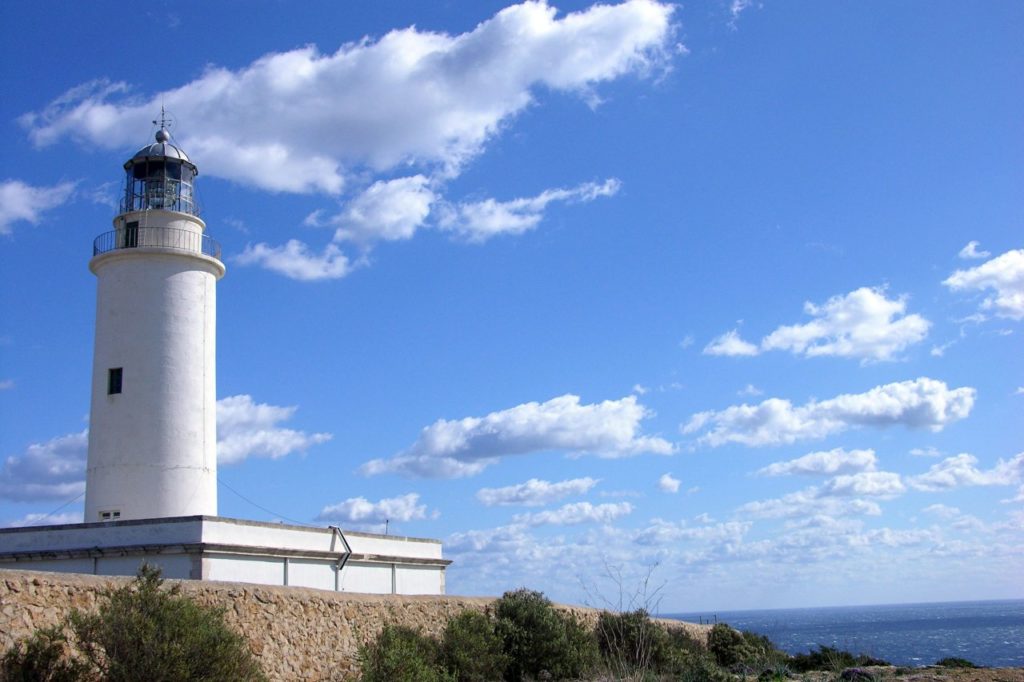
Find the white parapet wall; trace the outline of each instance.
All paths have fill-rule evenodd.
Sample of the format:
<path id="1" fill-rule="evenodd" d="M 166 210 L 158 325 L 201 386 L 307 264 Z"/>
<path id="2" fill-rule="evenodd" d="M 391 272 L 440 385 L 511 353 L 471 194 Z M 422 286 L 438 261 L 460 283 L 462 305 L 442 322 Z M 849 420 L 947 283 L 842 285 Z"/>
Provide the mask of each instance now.
<path id="1" fill-rule="evenodd" d="M 0 530 L 0 568 L 108 575 L 134 575 L 143 561 L 160 566 L 166 578 L 241 582 L 270 585 L 297 586 L 336 591 L 379 594 L 434 595 L 445 594 L 445 569 L 451 562 L 443 558 L 441 541 L 320 528 L 249 521 L 209 516 L 185 517 L 61 525 Z"/>

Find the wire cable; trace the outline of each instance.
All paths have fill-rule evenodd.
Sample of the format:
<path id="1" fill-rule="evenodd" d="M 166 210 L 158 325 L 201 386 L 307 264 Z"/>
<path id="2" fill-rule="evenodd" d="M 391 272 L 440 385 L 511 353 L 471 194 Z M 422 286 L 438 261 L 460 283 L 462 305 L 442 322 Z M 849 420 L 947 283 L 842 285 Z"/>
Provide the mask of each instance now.
<path id="1" fill-rule="evenodd" d="M 219 483 L 240 498 L 253 506 L 269 514 L 274 517 L 282 519 L 298 525 L 309 527 L 318 528 L 323 527 L 305 522 L 299 521 L 277 513 L 262 506 L 240 493 L 219 476 L 217 478 Z"/>

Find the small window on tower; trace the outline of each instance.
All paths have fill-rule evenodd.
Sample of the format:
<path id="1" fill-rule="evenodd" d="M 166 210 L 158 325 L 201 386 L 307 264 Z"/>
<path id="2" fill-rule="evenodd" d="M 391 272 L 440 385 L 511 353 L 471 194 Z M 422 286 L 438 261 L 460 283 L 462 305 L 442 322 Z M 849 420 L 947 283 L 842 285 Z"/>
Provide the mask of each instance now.
<path id="1" fill-rule="evenodd" d="M 121 515 L 119 510 L 108 510 L 99 512 L 100 520 L 103 521 L 111 521 L 118 520 Z"/>
<path id="2" fill-rule="evenodd" d="M 108 370 L 108 395 L 118 394 L 122 393 L 122 386 L 123 368 L 112 368 Z"/>

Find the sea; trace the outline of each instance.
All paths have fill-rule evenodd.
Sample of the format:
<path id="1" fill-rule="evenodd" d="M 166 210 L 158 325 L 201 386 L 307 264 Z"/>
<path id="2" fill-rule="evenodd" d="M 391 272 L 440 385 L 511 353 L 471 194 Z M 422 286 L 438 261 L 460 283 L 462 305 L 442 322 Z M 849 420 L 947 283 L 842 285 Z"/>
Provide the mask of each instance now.
<path id="1" fill-rule="evenodd" d="M 724 622 L 735 628 L 765 635 L 779 648 L 792 654 L 805 653 L 823 645 L 883 659 L 895 665 L 912 666 L 930 665 L 945 657 L 960 657 L 985 667 L 1024 667 L 1024 600 L 1001 600 L 910 604 L 663 614 L 666 618 L 707 623 Z"/>

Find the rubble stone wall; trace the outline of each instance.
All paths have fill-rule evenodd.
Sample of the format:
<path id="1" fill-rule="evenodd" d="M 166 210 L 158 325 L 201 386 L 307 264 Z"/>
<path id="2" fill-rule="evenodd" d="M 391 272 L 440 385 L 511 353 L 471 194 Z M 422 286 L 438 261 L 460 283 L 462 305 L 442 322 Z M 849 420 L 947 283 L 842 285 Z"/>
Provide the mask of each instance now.
<path id="1" fill-rule="evenodd" d="M 182 592 L 200 603 L 225 607 L 227 622 L 244 635 L 271 680 L 343 680 L 353 677 L 358 647 L 375 637 L 386 623 L 412 626 L 437 637 L 443 630 L 448 619 L 467 609 L 484 611 L 495 599 L 478 597 L 370 595 L 332 592 L 309 589 L 220 582 L 166 581 L 181 584 Z M 94 610 L 102 590 L 125 584 L 130 578 L 9 570 L 0 570 L 0 652 L 35 629 L 59 623 L 72 608 Z M 578 607 L 561 607 L 589 626 L 595 624 L 599 611 Z M 708 626 L 678 624 L 704 641 Z"/>

